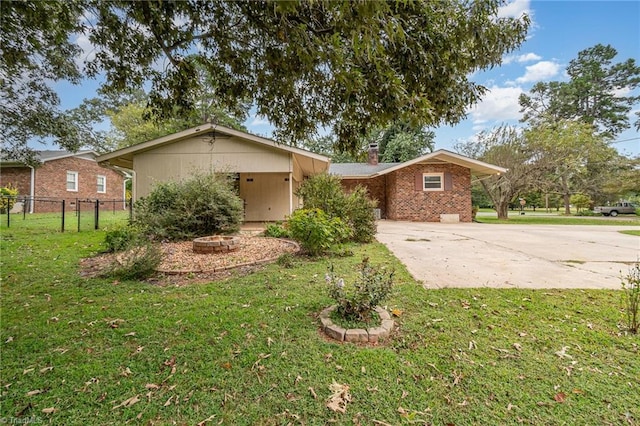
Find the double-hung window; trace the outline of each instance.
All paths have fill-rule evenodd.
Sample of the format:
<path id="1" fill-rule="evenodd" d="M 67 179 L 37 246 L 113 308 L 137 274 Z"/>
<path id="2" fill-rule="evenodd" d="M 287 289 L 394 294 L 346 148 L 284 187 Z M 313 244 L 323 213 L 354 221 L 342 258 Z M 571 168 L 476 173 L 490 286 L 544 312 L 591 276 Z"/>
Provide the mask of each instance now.
<path id="1" fill-rule="evenodd" d="M 423 191 L 444 191 L 444 173 L 423 173 Z"/>
<path id="2" fill-rule="evenodd" d="M 98 175 L 97 178 L 97 193 L 106 193 L 106 176 L 100 175 Z"/>
<path id="3" fill-rule="evenodd" d="M 78 172 L 72 171 L 67 171 L 66 174 L 66 187 L 67 191 L 73 192 L 77 192 L 78 190 Z"/>

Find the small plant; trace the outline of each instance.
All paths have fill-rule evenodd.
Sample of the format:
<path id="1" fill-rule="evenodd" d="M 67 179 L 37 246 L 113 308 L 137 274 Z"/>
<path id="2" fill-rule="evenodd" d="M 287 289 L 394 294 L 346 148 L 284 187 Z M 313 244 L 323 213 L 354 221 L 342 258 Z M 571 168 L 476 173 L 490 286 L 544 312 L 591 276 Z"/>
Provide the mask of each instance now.
<path id="1" fill-rule="evenodd" d="M 118 255 L 110 267 L 102 274 L 103 276 L 112 277 L 124 280 L 139 280 L 147 278 L 154 274 L 161 262 L 163 254 L 161 248 L 156 244 L 150 242 L 146 242 L 132 247 Z"/>
<path id="2" fill-rule="evenodd" d="M 302 248 L 312 256 L 317 256 L 324 253 L 335 244 L 343 242 L 350 237 L 350 228 L 340 219 L 336 217 L 331 219 L 321 209 L 299 209 L 294 212 L 289 219 L 288 226 L 292 237 L 299 242 Z"/>
<path id="3" fill-rule="evenodd" d="M 630 269 L 627 275 L 622 277 L 622 287 L 624 292 L 625 310 L 627 322 L 627 328 L 632 334 L 637 334 L 640 328 L 640 263 L 636 262 Z"/>
<path id="4" fill-rule="evenodd" d="M 337 279 L 334 275 L 333 267 L 331 267 L 329 272 L 325 275 L 325 279 L 329 287 L 329 296 L 337 302 L 337 313 L 347 320 L 352 321 L 361 321 L 368 322 L 376 306 L 380 305 L 390 294 L 392 289 L 394 276 L 394 271 L 388 271 L 383 268 L 378 268 L 373 266 L 369 263 L 369 259 L 365 257 L 359 266 L 360 276 L 353 284 L 353 286 L 348 288 L 342 278 Z"/>
<path id="5" fill-rule="evenodd" d="M 285 253 L 281 255 L 277 259 L 276 263 L 281 267 L 289 269 L 294 267 L 295 265 L 295 256 L 291 253 Z"/>
<path id="6" fill-rule="evenodd" d="M 266 226 L 264 233 L 265 237 L 284 238 L 288 238 L 290 237 L 288 229 L 286 229 L 280 221 L 276 223 L 271 223 Z"/>
<path id="7" fill-rule="evenodd" d="M 134 245 L 135 241 L 141 238 L 140 230 L 130 225 L 119 225 L 107 231 L 105 237 L 105 242 L 108 252 L 118 252 L 123 251 Z"/>

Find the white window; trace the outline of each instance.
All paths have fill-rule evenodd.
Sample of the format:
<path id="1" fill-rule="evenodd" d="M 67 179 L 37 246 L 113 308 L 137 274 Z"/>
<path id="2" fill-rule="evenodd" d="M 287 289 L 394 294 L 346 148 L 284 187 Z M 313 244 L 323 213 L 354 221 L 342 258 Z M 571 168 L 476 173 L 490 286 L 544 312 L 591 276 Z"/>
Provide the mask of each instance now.
<path id="1" fill-rule="evenodd" d="M 423 173 L 423 191 L 442 191 L 444 188 L 444 173 Z"/>
<path id="2" fill-rule="evenodd" d="M 106 176 L 98 175 L 97 178 L 97 192 L 100 193 L 106 193 Z"/>
<path id="3" fill-rule="evenodd" d="M 78 190 L 78 172 L 72 171 L 67 171 L 66 176 L 66 185 L 67 191 L 77 192 Z"/>

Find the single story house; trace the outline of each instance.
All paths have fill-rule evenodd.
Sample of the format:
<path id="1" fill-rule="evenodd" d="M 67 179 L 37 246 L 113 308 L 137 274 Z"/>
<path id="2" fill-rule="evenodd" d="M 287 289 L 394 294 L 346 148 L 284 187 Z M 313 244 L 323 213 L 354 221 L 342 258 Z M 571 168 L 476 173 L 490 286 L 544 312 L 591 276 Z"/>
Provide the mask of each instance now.
<path id="1" fill-rule="evenodd" d="M 244 201 L 244 218 L 246 222 L 283 220 L 302 204 L 295 194 L 305 177 L 328 171 L 329 158 L 307 151 L 278 143 L 272 140 L 214 124 L 208 123 L 184 131 L 125 148 L 100 156 L 97 160 L 100 164 L 128 169 L 133 172 L 133 200 L 149 195 L 155 183 L 187 178 L 195 172 L 220 172 L 231 173 L 236 176 L 239 194 Z"/>
<path id="2" fill-rule="evenodd" d="M 378 148 L 376 144 L 370 144 L 367 163 L 341 163 L 331 164 L 329 172 L 341 177 L 343 186 L 349 191 L 360 185 L 365 186 L 372 197 L 378 200 L 378 214 L 382 219 L 412 221 L 435 222 L 472 222 L 471 182 L 473 176 L 477 179 L 506 172 L 507 169 L 469 158 L 465 156 L 441 149 L 402 163 L 378 163 Z"/>
<path id="3" fill-rule="evenodd" d="M 475 160 L 444 150 L 440 150 L 403 163 L 377 163 L 377 146 L 370 147 L 369 164 L 330 164 L 330 158 L 301 149 L 280 144 L 273 140 L 214 124 L 209 123 L 109 153 L 96 158 L 100 164 L 132 170 L 134 200 L 149 194 L 155 183 L 186 178 L 196 172 L 226 172 L 236 175 L 239 195 L 244 201 L 246 222 L 283 220 L 303 203 L 295 194 L 306 177 L 325 172 L 334 173 L 342 178 L 343 184 L 348 191 L 359 184 L 366 186 L 372 197 L 377 199 L 380 217 L 393 220 L 433 221 L 450 220 L 471 222 L 471 178 L 503 173 L 505 169 Z"/>
<path id="4" fill-rule="evenodd" d="M 96 161 L 97 153 L 87 150 L 74 153 L 61 150 L 45 150 L 36 152 L 36 158 L 39 162 L 38 166 L 33 167 L 10 159 L 1 159 L 0 164 L 0 186 L 4 187 L 10 184 L 18 190 L 18 198 L 27 200 L 27 207 L 29 212 L 60 212 L 60 201 L 65 200 L 67 209 L 74 209 L 78 200 L 93 200 L 110 201 L 111 203 L 101 204 L 101 208 L 113 209 L 114 205 L 119 209 L 125 209 L 125 173 L 101 166 Z"/>

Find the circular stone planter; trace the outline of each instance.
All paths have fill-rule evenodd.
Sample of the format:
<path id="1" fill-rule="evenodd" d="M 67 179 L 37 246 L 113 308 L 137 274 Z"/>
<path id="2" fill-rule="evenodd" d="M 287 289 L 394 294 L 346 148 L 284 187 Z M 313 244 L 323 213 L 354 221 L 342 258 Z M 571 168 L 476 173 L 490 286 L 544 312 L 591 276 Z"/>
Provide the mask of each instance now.
<path id="1" fill-rule="evenodd" d="M 320 319 L 323 332 L 328 336 L 337 341 L 371 343 L 376 343 L 387 338 L 393 329 L 395 324 L 390 315 L 386 310 L 380 307 L 376 307 L 375 310 L 381 320 L 381 324 L 377 327 L 373 327 L 366 329 L 345 329 L 333 323 L 330 318 L 331 313 L 338 307 L 334 305 L 323 310 L 320 314 Z"/>
<path id="2" fill-rule="evenodd" d="M 212 236 L 197 238 L 193 240 L 193 252 L 202 254 L 235 251 L 240 247 L 241 239 L 235 236 L 223 236 L 215 235 L 217 236 Z"/>

